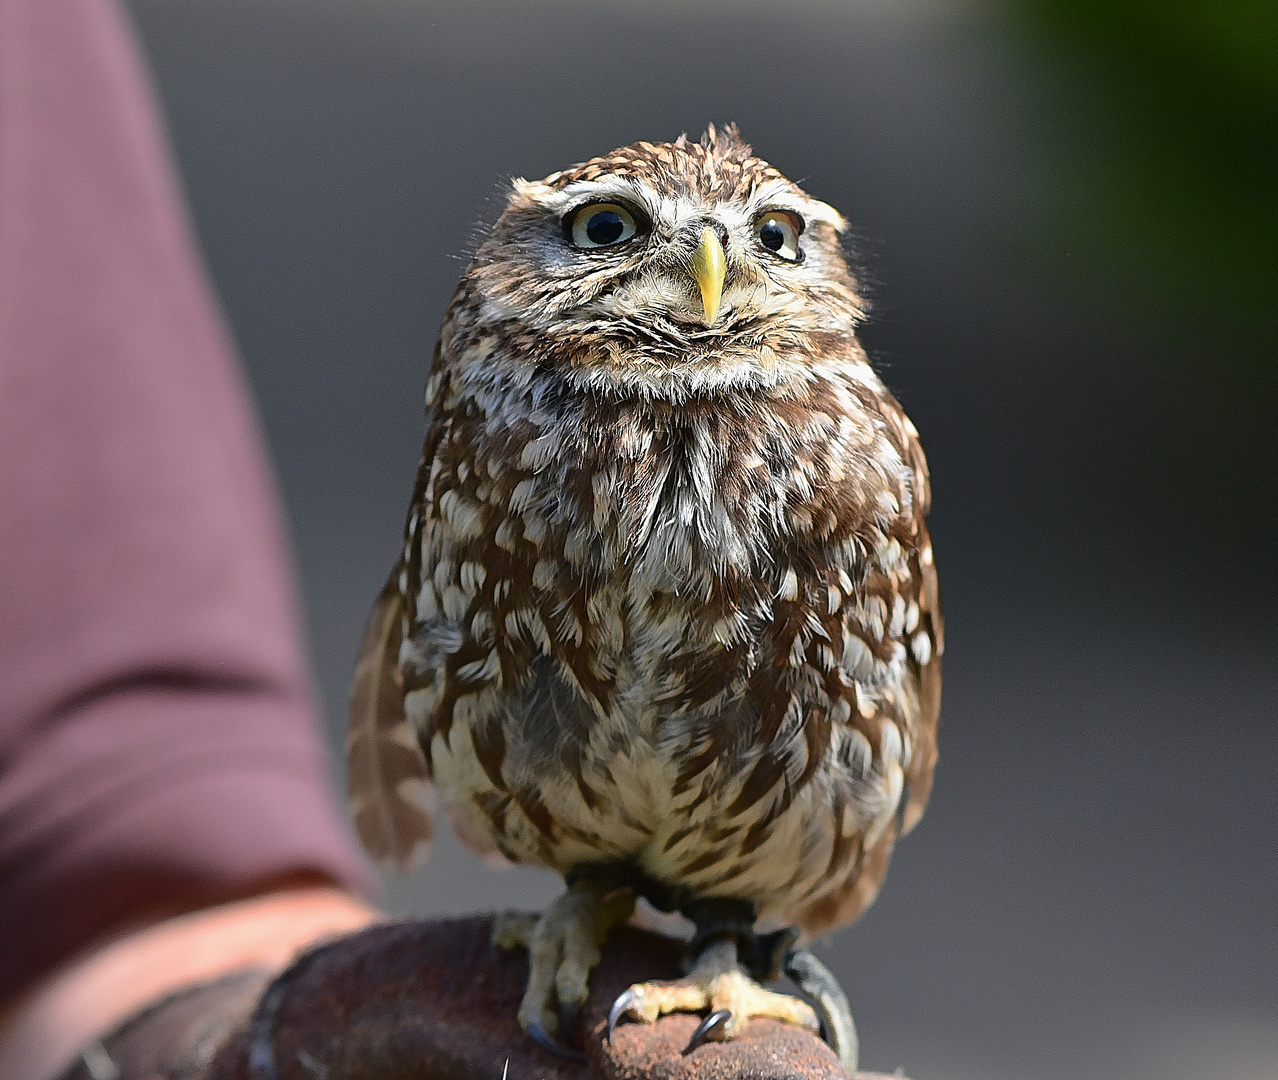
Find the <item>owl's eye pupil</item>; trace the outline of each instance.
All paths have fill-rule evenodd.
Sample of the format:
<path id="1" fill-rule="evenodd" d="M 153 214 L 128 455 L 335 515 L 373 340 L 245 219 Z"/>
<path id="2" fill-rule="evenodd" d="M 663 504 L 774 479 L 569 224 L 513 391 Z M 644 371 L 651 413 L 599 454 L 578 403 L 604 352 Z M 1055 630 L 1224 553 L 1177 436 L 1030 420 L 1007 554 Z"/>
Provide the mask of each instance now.
<path id="1" fill-rule="evenodd" d="M 763 246 L 772 251 L 780 251 L 786 240 L 785 234 L 781 227 L 775 222 L 766 222 L 759 232 L 759 239 Z"/>
<path id="2" fill-rule="evenodd" d="M 625 224 L 616 212 L 608 210 L 596 212 L 591 216 L 586 227 L 586 234 L 592 243 L 602 246 L 614 243 L 620 239 L 625 229 Z"/>

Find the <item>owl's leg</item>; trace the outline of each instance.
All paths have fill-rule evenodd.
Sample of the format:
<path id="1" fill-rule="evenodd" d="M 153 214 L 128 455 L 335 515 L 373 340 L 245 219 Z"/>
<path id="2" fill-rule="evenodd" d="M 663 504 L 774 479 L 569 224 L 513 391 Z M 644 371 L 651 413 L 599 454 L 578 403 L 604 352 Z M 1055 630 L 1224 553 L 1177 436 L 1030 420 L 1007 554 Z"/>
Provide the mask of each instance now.
<path id="1" fill-rule="evenodd" d="M 554 1037 L 557 1033 L 570 1042 L 573 1038 L 577 1015 L 587 996 L 589 975 L 601 958 L 600 948 L 612 928 L 629 918 L 634 906 L 633 892 L 617 889 L 614 881 L 581 874 L 538 918 L 516 914 L 499 916 L 493 927 L 493 943 L 502 948 L 527 947 L 529 954 L 529 979 L 518 1012 L 519 1025 L 543 1047 L 561 1056 L 583 1058 L 581 1054 Z"/>

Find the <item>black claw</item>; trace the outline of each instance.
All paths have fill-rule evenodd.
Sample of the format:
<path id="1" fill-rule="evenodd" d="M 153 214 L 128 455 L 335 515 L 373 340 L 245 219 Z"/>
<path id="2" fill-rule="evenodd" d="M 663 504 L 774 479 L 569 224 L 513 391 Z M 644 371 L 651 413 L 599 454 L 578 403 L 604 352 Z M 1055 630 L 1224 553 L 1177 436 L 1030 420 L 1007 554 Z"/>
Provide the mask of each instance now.
<path id="1" fill-rule="evenodd" d="M 560 1032 L 565 1043 L 575 1043 L 578 1020 L 581 1007 L 581 1002 L 560 1002 L 558 1011 L 560 1022 Z"/>
<path id="2" fill-rule="evenodd" d="M 583 1053 L 563 1044 L 553 1037 L 540 1024 L 532 1023 L 526 1030 L 528 1035 L 544 1049 L 557 1056 L 566 1059 L 580 1061 L 585 1061 L 586 1057 Z"/>
<path id="3" fill-rule="evenodd" d="M 846 996 L 832 973 L 816 956 L 806 949 L 793 949 L 785 961 L 785 973 L 808 999 L 816 1011 L 822 1027 L 822 1036 L 839 1058 L 850 1078 L 855 1075 L 858 1061 L 859 1041 Z"/>
<path id="4" fill-rule="evenodd" d="M 685 1056 L 704 1043 L 712 1040 L 718 1041 L 715 1036 L 721 1034 L 720 1030 L 730 1019 L 732 1015 L 731 1011 L 726 1009 L 720 1009 L 712 1012 L 697 1026 L 683 1052 Z"/>
<path id="5" fill-rule="evenodd" d="M 634 992 L 633 988 L 629 988 L 616 998 L 609 1012 L 607 1029 L 608 1041 L 611 1042 L 615 1029 L 620 1018 L 628 1013 L 637 1000 L 638 995 Z"/>

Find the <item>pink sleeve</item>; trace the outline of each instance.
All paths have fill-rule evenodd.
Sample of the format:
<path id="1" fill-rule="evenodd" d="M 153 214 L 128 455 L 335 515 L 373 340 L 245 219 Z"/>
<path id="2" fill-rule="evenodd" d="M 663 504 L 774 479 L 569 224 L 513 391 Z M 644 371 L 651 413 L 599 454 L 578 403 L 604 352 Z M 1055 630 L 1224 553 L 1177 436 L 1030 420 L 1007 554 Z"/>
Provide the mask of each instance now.
<path id="1" fill-rule="evenodd" d="M 114 0 L 0 0 L 0 958 L 0 997 L 143 908 L 235 894 L 268 876 L 313 869 L 361 890 L 370 880 L 339 821 L 305 666 L 283 524 L 232 345 L 198 258 L 137 49 Z"/>

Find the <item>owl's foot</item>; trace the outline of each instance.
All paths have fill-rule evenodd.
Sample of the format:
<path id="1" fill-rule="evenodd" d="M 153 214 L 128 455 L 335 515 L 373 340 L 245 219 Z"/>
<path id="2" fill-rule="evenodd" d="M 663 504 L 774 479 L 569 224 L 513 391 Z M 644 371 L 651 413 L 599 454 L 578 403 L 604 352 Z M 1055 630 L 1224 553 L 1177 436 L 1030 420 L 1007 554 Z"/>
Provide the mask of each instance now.
<path id="1" fill-rule="evenodd" d="M 518 1012 L 519 1026 L 544 1048 L 561 1056 L 579 1059 L 585 1057 L 565 1043 L 573 1041 L 577 1014 L 587 997 L 589 975 L 601 958 L 600 948 L 612 928 L 629 918 L 634 906 L 634 893 L 617 890 L 613 884 L 584 877 L 576 879 L 566 892 L 552 902 L 539 918 L 510 912 L 495 919 L 492 940 L 500 948 L 527 947 L 529 954 L 529 978 Z"/>
<path id="2" fill-rule="evenodd" d="M 652 982 L 633 985 L 614 1002 L 609 1018 L 609 1037 L 622 1016 L 650 1023 L 666 1013 L 709 1010 L 708 1015 L 694 1033 L 684 1054 L 707 1041 L 724 1041 L 737 1036 L 752 1017 L 770 1017 L 803 1027 L 815 1033 L 821 1030 L 814 1008 L 797 998 L 767 990 L 749 977 L 738 961 L 736 940 L 713 941 L 698 956 L 691 972 L 684 978 L 668 982 Z"/>

